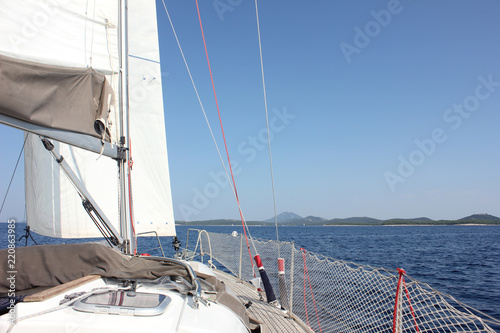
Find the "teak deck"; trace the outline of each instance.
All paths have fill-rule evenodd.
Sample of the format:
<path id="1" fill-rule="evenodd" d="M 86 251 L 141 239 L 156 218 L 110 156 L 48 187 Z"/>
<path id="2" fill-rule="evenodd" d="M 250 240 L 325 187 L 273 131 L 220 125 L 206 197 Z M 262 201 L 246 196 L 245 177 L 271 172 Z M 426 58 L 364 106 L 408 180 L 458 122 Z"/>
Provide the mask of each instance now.
<path id="1" fill-rule="evenodd" d="M 251 305 L 248 309 L 249 315 L 265 325 L 264 332 L 276 333 L 289 332 L 313 332 L 303 323 L 300 320 L 292 318 L 284 311 L 268 304 L 264 299 L 265 295 L 261 296 L 255 287 L 249 283 L 240 280 L 228 274 L 218 270 L 214 270 L 215 273 L 218 279 L 222 281 L 233 291 L 244 304 L 251 302 Z"/>

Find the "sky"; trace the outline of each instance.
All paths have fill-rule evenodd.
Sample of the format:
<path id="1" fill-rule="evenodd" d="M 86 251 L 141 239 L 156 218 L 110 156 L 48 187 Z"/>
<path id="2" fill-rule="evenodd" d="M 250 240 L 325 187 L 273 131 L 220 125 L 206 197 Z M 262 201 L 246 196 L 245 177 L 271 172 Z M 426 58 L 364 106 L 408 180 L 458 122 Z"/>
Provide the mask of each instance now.
<path id="1" fill-rule="evenodd" d="M 434 219 L 456 219 L 477 213 L 488 213 L 500 217 L 500 44 L 499 1 L 432 0 L 331 1 L 275 0 L 258 2 L 265 81 L 270 130 L 273 172 L 277 212 L 291 211 L 302 216 L 319 216 L 327 219 L 366 216 L 381 219 L 427 217 Z M 199 0 L 199 6 L 217 97 L 242 210 L 246 220 L 264 220 L 274 215 L 271 175 L 254 0 Z M 182 59 L 162 4 L 157 2 L 166 130 L 175 220 L 239 219 L 238 208 Z M 221 152 L 227 164 L 195 2 L 190 0 L 164 0 L 169 12 Z M 0 195 L 2 200 L 22 144 L 22 132 L 0 126 Z M 24 210 L 22 164 L 15 178 L 1 220 L 13 216 L 22 217 Z"/>

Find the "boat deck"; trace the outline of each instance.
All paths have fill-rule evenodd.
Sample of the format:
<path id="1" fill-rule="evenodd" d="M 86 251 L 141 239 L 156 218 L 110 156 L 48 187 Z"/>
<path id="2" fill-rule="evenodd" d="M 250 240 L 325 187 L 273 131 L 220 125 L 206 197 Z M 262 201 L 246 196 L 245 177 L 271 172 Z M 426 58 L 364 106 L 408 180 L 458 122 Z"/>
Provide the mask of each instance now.
<path id="1" fill-rule="evenodd" d="M 308 327 L 299 320 L 293 319 L 285 312 L 271 305 L 264 301 L 265 294 L 262 297 L 254 286 L 233 276 L 218 270 L 214 270 L 217 278 L 225 283 L 238 297 L 244 304 L 251 302 L 252 305 L 248 308 L 249 316 L 266 325 L 265 326 L 264 332 L 276 333 L 289 332 L 312 332 Z"/>

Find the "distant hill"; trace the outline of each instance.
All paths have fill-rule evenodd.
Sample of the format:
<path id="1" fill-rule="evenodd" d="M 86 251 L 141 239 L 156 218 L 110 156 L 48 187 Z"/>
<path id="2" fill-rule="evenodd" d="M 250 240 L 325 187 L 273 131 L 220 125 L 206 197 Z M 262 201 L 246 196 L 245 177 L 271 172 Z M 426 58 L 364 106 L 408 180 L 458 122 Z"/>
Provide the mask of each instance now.
<path id="1" fill-rule="evenodd" d="M 456 220 L 434 220 L 427 218 L 401 219 L 395 219 L 387 220 L 382 223 L 384 225 L 450 225 L 473 224 L 500 224 L 500 218 L 492 215 L 486 214 L 475 214 Z"/>
<path id="2" fill-rule="evenodd" d="M 489 214 L 475 214 L 456 220 L 433 220 L 427 217 L 411 218 L 395 218 L 386 220 L 382 220 L 366 217 L 334 218 L 329 220 L 321 217 L 312 216 L 302 217 L 292 212 L 283 212 L 277 216 L 278 224 L 290 226 L 315 225 L 319 226 L 324 225 L 370 225 L 374 226 L 379 225 L 449 225 L 472 224 L 500 224 L 500 218 Z M 183 221 L 176 221 L 176 225 L 241 225 L 241 221 L 236 219 L 217 219 L 215 220 L 193 221 L 189 222 Z M 249 226 L 268 226 L 274 223 L 275 219 L 271 218 L 263 221 L 246 221 Z"/>
<path id="3" fill-rule="evenodd" d="M 378 225 L 382 223 L 384 221 L 373 218 L 367 217 L 352 217 L 350 218 L 337 218 L 326 221 L 326 223 L 324 224 L 331 225 Z"/>
<path id="4" fill-rule="evenodd" d="M 279 214 L 278 214 L 276 218 L 277 222 L 279 223 L 286 224 L 294 222 L 298 220 L 302 219 L 302 217 L 292 212 L 283 212 Z M 261 221 L 264 222 L 271 223 L 275 223 L 275 217 L 274 217 Z"/>
<path id="5" fill-rule="evenodd" d="M 293 224 L 301 225 L 314 224 L 319 224 L 321 225 L 328 221 L 327 219 L 320 217 L 312 216 L 309 216 L 296 220 L 293 221 Z"/>
<path id="6" fill-rule="evenodd" d="M 417 218 L 412 218 L 408 219 L 400 218 L 396 218 L 383 221 L 386 223 L 390 223 L 392 221 L 398 221 L 415 222 L 431 222 L 435 221 L 431 219 L 426 217 L 421 217 Z"/>
<path id="7" fill-rule="evenodd" d="M 241 220 L 233 219 L 215 219 L 213 220 L 191 221 L 175 221 L 176 226 L 177 225 L 198 226 L 229 226 L 233 225 L 237 226 L 241 226 Z M 268 225 L 260 221 L 246 221 L 248 225 L 252 226 L 259 225 Z"/>
<path id="8" fill-rule="evenodd" d="M 500 218 L 492 215 L 486 214 L 474 214 L 460 219 L 457 221 L 472 222 L 480 223 L 489 222 L 496 222 L 500 223 Z"/>

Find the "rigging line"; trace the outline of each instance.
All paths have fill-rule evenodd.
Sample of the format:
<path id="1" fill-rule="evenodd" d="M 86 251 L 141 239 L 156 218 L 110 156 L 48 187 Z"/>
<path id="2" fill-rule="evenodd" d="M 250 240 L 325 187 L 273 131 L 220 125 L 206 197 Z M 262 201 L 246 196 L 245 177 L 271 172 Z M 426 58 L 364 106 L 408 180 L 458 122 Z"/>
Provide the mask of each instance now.
<path id="1" fill-rule="evenodd" d="M 92 22 L 91 34 L 90 49 L 90 56 L 89 60 L 90 62 L 89 66 L 92 67 L 93 59 L 93 42 L 94 38 L 95 18 L 95 13 L 96 7 L 95 0 L 94 1 L 93 5 Z M 86 38 L 87 28 L 88 15 L 88 11 L 89 1 L 87 1 L 85 15 L 86 13 L 85 22 L 85 49 L 87 44 Z"/>
<path id="2" fill-rule="evenodd" d="M 197 98 L 209 130 L 213 141 L 219 156 L 219 158 L 223 167 L 232 191 L 236 198 L 236 194 L 234 191 L 234 187 L 225 164 L 214 134 L 211 126 L 205 111 L 205 109 L 200 97 L 195 83 L 193 78 L 188 64 L 181 46 L 175 29 L 164 0 L 162 0 L 163 5 L 169 21 L 171 27 L 184 63 Z M 248 227 L 245 222 L 246 229 L 253 243 L 253 239 L 250 234 Z M 241 211 L 241 208 L 238 201 L 238 206 Z"/>
<path id="3" fill-rule="evenodd" d="M 196 4 L 200 26 L 201 31 L 207 60 L 208 67 L 210 74 L 215 101 L 222 133 L 225 148 L 228 162 L 229 168 L 231 175 L 232 181 L 240 215 L 244 231 L 249 252 L 251 263 L 253 268 L 253 262 L 250 250 L 248 243 L 247 233 L 245 229 L 245 225 L 246 223 L 243 217 L 242 211 L 239 202 L 239 198 L 237 192 L 235 181 L 228 150 L 224 131 L 221 118 L 220 110 L 217 99 L 213 77 L 210 64 L 204 33 L 201 19 L 201 15 L 199 9 L 198 0 L 196 0 Z M 253 243 L 256 253 L 255 245 Z"/>
<path id="4" fill-rule="evenodd" d="M 188 64 L 183 51 L 175 29 L 168 10 L 164 0 L 162 0 L 165 12 L 167 16 L 182 58 L 189 76 L 192 85 L 194 90 L 207 125 L 216 149 L 220 160 L 234 196 L 236 197 L 236 193 L 234 191 L 234 187 L 225 164 L 210 123 L 206 114 L 205 109 L 200 97 L 195 83 L 193 78 Z M 246 229 L 245 237 L 249 236 L 252 242 L 253 247 L 255 252 L 257 252 L 253 239 L 248 228 L 248 224 L 244 223 L 244 233 Z M 251 261 L 252 265 L 252 270 L 255 277 L 253 261 Z M 238 207 L 240 211 L 242 210 L 238 201 Z M 247 247 L 249 250 L 249 245 L 247 240 Z"/>
<path id="5" fill-rule="evenodd" d="M 94 0 L 93 9 L 92 26 L 92 33 L 91 38 L 92 36 L 91 45 L 91 66 L 92 68 L 93 54 L 94 36 L 95 31 L 96 17 L 96 1 Z"/>
<path id="6" fill-rule="evenodd" d="M 116 77 L 119 76 L 120 69 L 115 69 L 114 58 L 111 51 L 111 39 L 109 35 L 109 30 L 111 26 L 110 22 L 106 20 L 105 29 L 106 41 L 109 63 L 111 70 L 111 75 L 110 73 L 111 81 L 111 85 L 113 88 L 113 95 L 115 103 L 119 104 L 115 91 L 117 91 L 116 86 Z M 110 114 L 109 118 L 111 119 L 111 125 L 109 119 L 105 125 L 110 127 L 114 124 L 120 124 L 119 113 L 116 109 L 113 102 L 113 105 L 110 105 L 110 112 L 114 117 L 114 123 Z M 115 128 L 117 129 L 113 129 L 115 140 L 118 141 L 119 134 L 117 133 L 118 127 Z M 110 130 L 111 139 L 113 139 L 113 134 Z"/>
<path id="7" fill-rule="evenodd" d="M 228 172 L 218 145 L 216 140 L 211 126 L 207 116 L 202 102 L 188 64 L 183 51 L 172 21 L 170 16 L 166 5 L 164 0 L 162 0 L 163 5 L 166 13 L 177 44 L 187 71 L 194 90 L 209 130 L 216 149 L 220 160 L 229 183 L 234 196 L 236 197 L 234 187 Z M 247 234 L 250 238 L 255 252 L 257 252 L 254 242 L 247 224 L 243 221 L 243 228 L 247 245 L 247 248 L 249 252 L 251 261 L 253 275 L 256 276 L 254 268 L 253 261 L 251 258 L 250 248 L 249 246 Z M 239 201 L 237 201 L 239 211 L 242 212 L 241 207 Z"/>
<path id="8" fill-rule="evenodd" d="M 13 172 L 3 200 L 2 205 L 0 208 L 0 215 L 2 211 L 7 197 L 12 183 L 21 157 L 24 150 L 24 148 L 29 134 L 28 132 L 25 136 L 24 142 L 18 157 L 15 167 Z"/>
<path id="9" fill-rule="evenodd" d="M 223 167 L 227 177 L 232 189 L 232 183 L 227 170 L 219 148 L 212 129 L 204 108 L 203 104 L 200 97 L 195 83 L 188 65 L 178 38 L 167 8 L 164 0 L 162 0 L 163 5 L 173 32 L 175 38 L 183 60 L 193 87 L 206 122 L 211 135 L 213 141 L 217 151 Z"/>
<path id="10" fill-rule="evenodd" d="M 265 111 L 266 119 L 266 123 L 268 142 L 269 157 L 270 165 L 271 183 L 272 187 L 273 201 L 275 222 L 276 236 L 277 240 L 278 258 L 280 258 L 280 246 L 278 228 L 277 214 L 276 203 L 275 189 L 274 180 L 272 159 L 271 146 L 270 131 L 268 111 L 267 96 L 266 91 L 264 71 L 263 58 L 262 51 L 261 36 L 259 20 L 258 7 L 257 0 L 255 0 L 256 19 L 258 36 L 259 48 L 262 81 L 264 102 Z"/>
<path id="11" fill-rule="evenodd" d="M 136 255 L 137 253 L 137 237 L 135 227 L 135 222 L 133 206 L 132 179 L 132 168 L 133 166 L 131 138 L 129 135 L 128 141 L 129 141 L 128 145 L 129 149 L 129 159 L 127 164 L 128 172 L 127 171 L 128 177 L 128 190 L 129 212 L 131 224 L 133 239 L 129 240 L 135 243 L 134 249 L 134 253 L 132 254 Z"/>
<path id="12" fill-rule="evenodd" d="M 59 169 L 64 175 L 69 182 L 70 185 L 74 188 L 76 192 L 79 196 L 82 201 L 84 201 L 85 197 L 81 191 L 79 189 L 74 183 L 62 167 L 60 163 L 57 163 L 56 167 L 60 168 Z M 56 161 L 60 158 L 64 158 L 61 154 L 61 148 L 59 145 L 59 157 L 56 156 L 53 149 L 49 150 L 46 148 L 49 152 L 49 153 Z M 50 142 L 50 140 L 46 138 L 41 135 L 38 135 L 39 140 L 40 139 L 39 143 L 41 143 L 45 147 L 44 140 L 45 139 Z"/>
<path id="13" fill-rule="evenodd" d="M 84 33 L 84 42 L 85 40 L 84 47 L 84 57 L 87 58 L 87 42 L 86 44 L 87 38 L 87 27 L 88 15 L 88 11 L 89 1 L 87 0 L 86 5 L 85 12 L 85 16 Z M 85 59 L 86 61 L 88 60 L 86 59 Z"/>
<path id="14" fill-rule="evenodd" d="M 183 60 L 196 95 L 203 114 L 210 132 L 212 138 L 224 169 L 232 188 L 232 184 L 230 179 L 221 153 L 215 138 L 214 134 L 207 116 L 202 102 L 200 97 L 195 83 L 185 57 L 181 46 L 171 19 L 164 0 L 162 0 L 163 5 L 173 32 L 175 38 Z"/>

